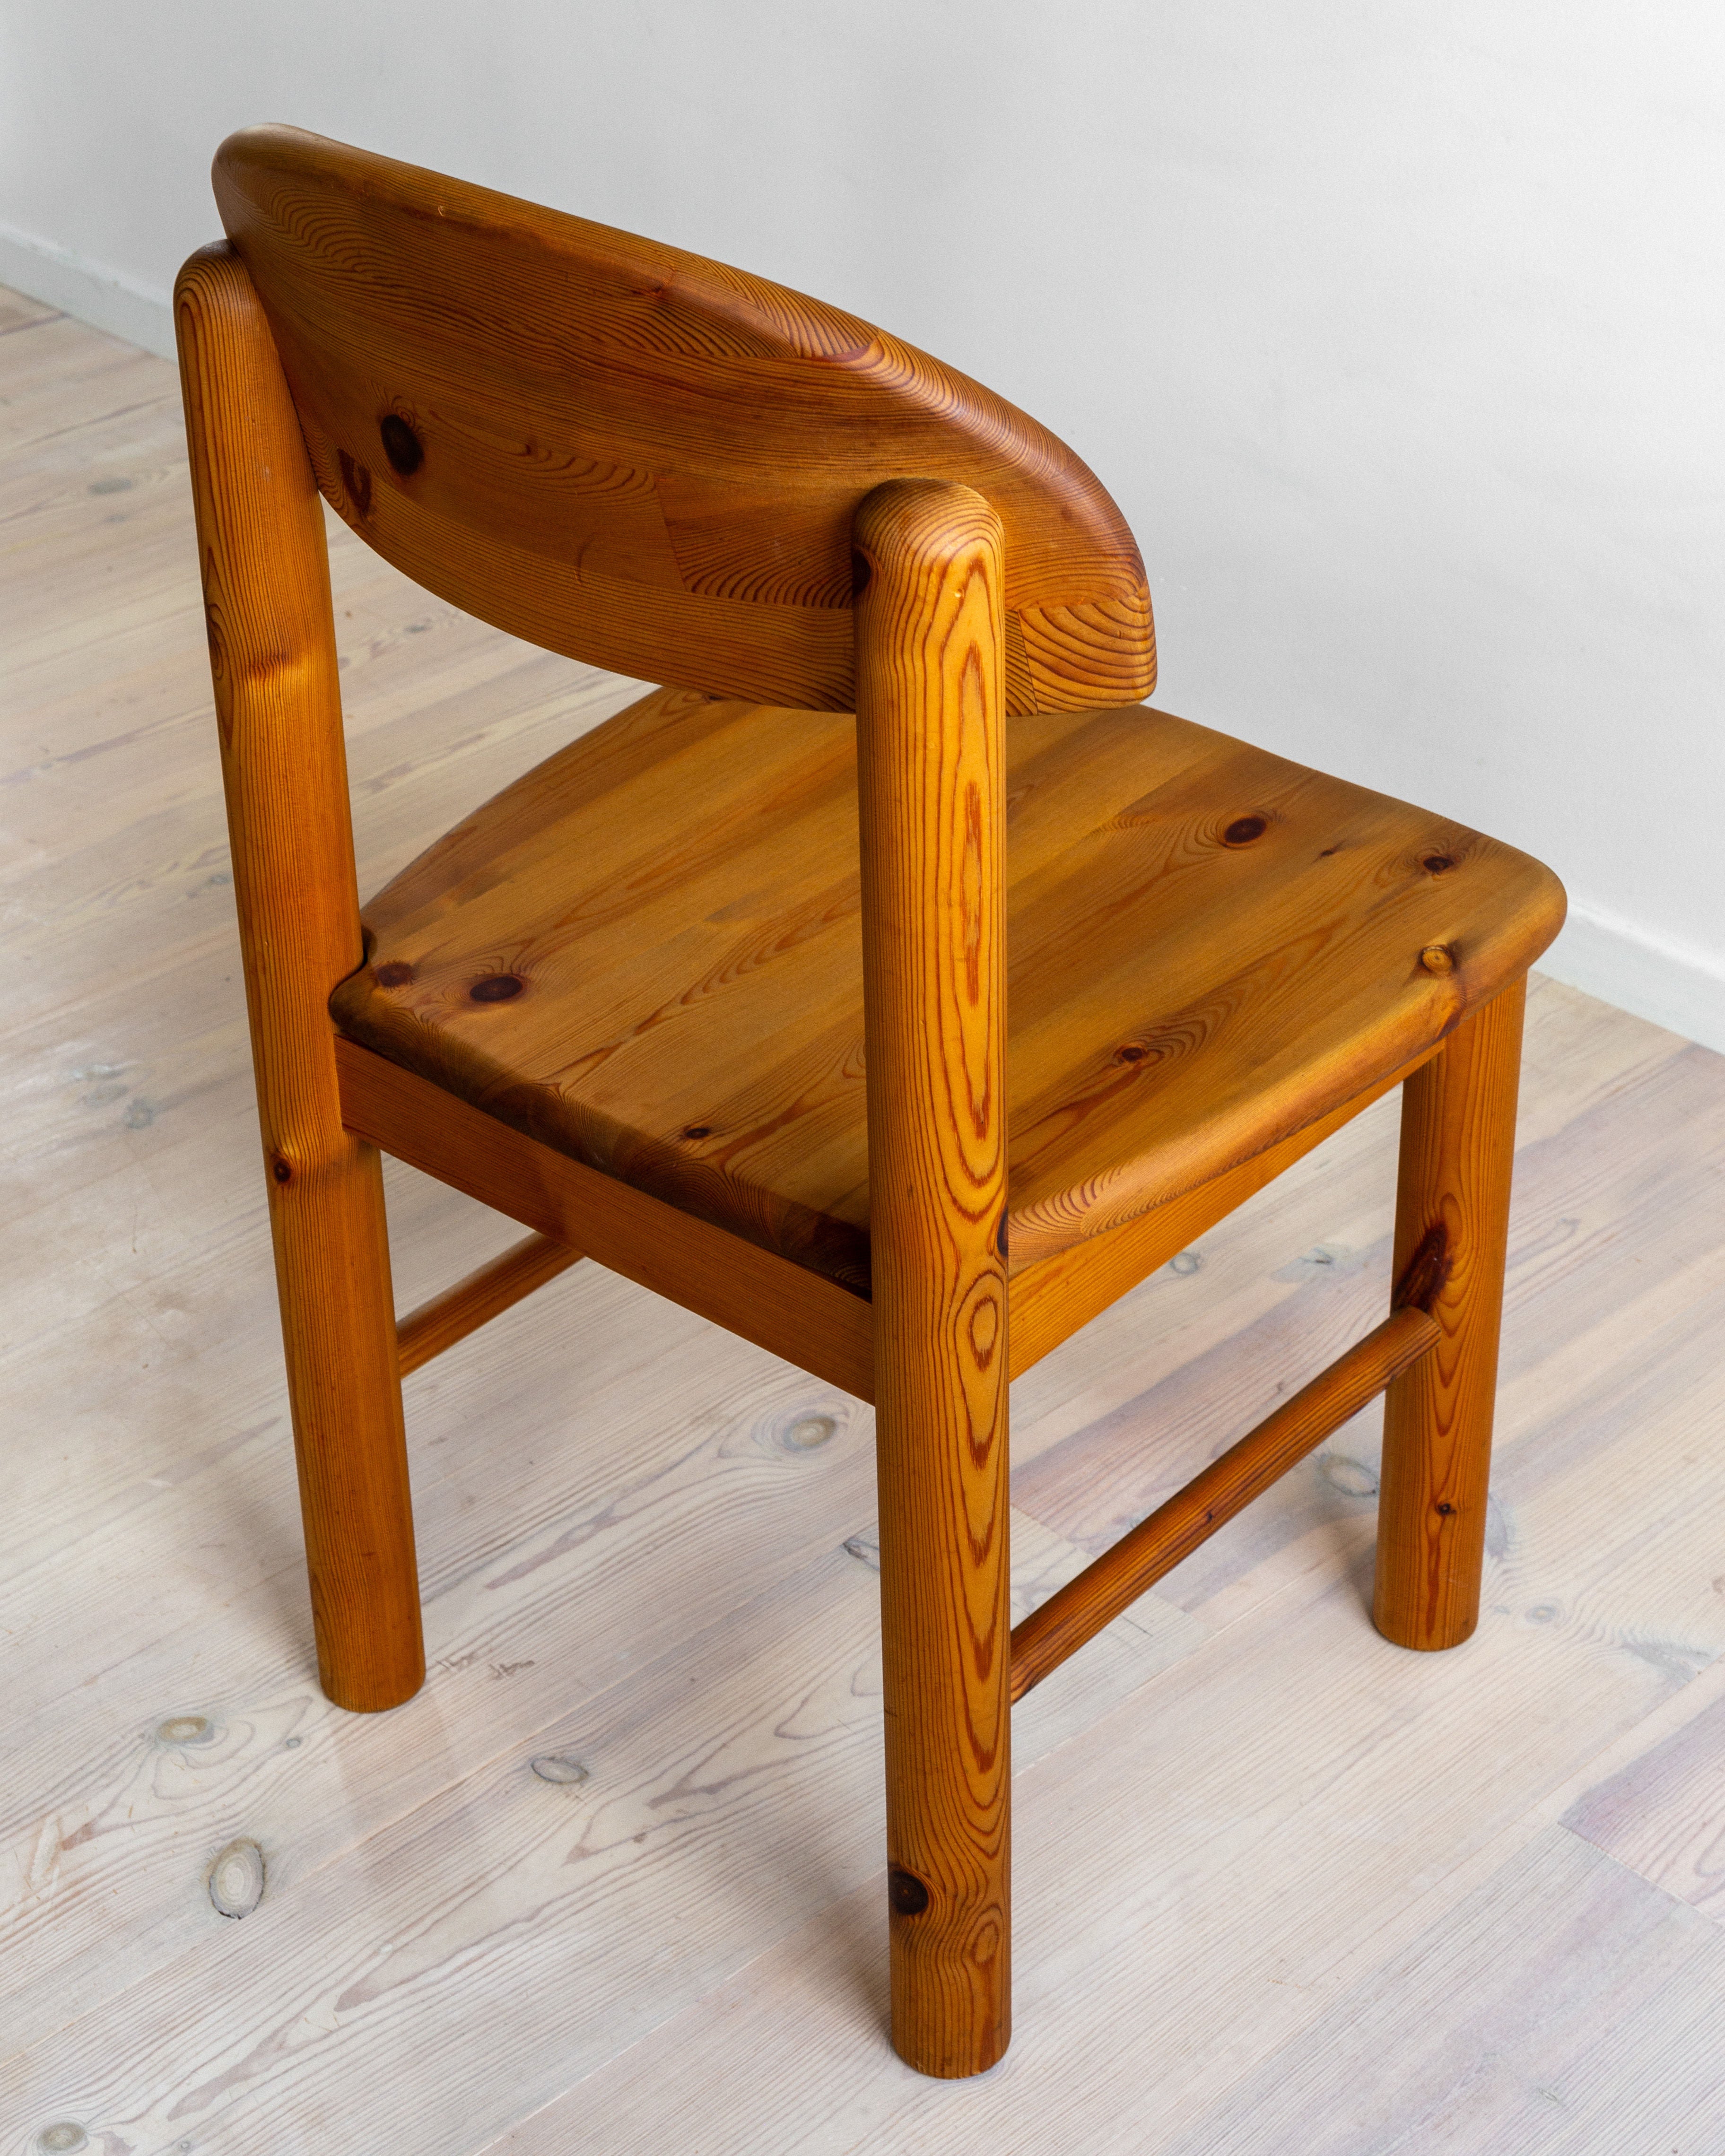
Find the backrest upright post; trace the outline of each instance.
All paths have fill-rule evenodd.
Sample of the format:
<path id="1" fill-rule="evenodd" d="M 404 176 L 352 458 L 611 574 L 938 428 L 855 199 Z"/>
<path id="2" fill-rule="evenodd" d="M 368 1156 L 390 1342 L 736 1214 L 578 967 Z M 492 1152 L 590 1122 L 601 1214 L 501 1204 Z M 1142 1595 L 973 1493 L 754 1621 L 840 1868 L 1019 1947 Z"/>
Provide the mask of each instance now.
<path id="1" fill-rule="evenodd" d="M 245 266 L 228 244 L 195 254 L 179 275 L 175 304 L 203 582 L 258 1099 L 321 1681 L 336 1703 L 361 1711 L 394 1705 L 418 1688 L 424 1666 L 381 1174 L 378 1154 L 342 1127 L 329 996 L 363 961 L 323 509 L 271 333 Z"/>
<path id="2" fill-rule="evenodd" d="M 1006 1209 L 1004 549 L 999 518 L 981 495 L 962 484 L 915 480 L 880 486 L 862 502 L 855 523 L 857 725 L 888 1816 L 894 2045 L 922 2072 L 958 2076 L 984 2070 L 1004 2051 L 1009 2035 L 1009 1677 Z"/>

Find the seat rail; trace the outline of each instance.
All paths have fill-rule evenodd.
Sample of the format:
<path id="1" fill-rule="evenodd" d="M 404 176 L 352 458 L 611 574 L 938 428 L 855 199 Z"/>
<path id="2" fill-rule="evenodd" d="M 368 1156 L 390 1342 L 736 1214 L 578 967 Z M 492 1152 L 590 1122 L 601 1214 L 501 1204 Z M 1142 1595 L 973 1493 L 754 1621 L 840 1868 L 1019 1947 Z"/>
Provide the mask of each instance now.
<path id="1" fill-rule="evenodd" d="M 873 1316 L 870 1304 L 836 1283 L 557 1152 L 372 1051 L 338 1036 L 335 1043 L 342 1123 L 355 1135 L 564 1245 L 752 1341 L 860 1399 L 873 1398 Z"/>

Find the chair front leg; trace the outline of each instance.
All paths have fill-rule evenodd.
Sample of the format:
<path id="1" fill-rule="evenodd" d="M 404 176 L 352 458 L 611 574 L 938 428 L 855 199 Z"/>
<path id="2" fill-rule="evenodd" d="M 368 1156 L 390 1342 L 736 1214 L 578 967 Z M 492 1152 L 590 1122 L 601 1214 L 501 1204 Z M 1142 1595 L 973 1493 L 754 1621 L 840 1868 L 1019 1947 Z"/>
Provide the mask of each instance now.
<path id="1" fill-rule="evenodd" d="M 993 2066 L 1009 2041 L 1009 1666 L 1005 1118 L 1004 651 L 1000 525 L 984 500 L 964 486 L 915 480 L 879 488 L 858 512 L 857 701 L 886 1771 L 893 2045 L 907 2063 L 933 2076 L 967 2076 Z"/>
<path id="2" fill-rule="evenodd" d="M 362 959 L 322 509 L 270 331 L 243 264 L 224 246 L 193 256 L 176 287 L 176 312 L 239 918 L 321 1682 L 334 1702 L 360 1712 L 398 1705 L 424 1681 L 424 1656 L 380 1159 L 342 1126 L 329 993 Z"/>
<path id="3" fill-rule="evenodd" d="M 1435 1057 L 1404 1082 L 1395 1243 L 1396 1300 L 1427 1308 L 1442 1329 L 1435 1347 L 1389 1386 L 1386 1399 L 1373 1616 L 1378 1630 L 1396 1644 L 1419 1650 L 1447 1649 L 1471 1636 L 1479 1616 L 1526 981 L 1517 982 L 1461 1023 Z"/>

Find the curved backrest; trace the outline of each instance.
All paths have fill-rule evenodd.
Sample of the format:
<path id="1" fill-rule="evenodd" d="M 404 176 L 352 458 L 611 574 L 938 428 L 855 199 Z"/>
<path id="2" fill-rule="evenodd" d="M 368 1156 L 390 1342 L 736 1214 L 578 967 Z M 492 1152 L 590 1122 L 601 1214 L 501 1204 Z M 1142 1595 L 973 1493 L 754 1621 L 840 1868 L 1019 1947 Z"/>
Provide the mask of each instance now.
<path id="1" fill-rule="evenodd" d="M 988 496 L 1004 525 L 1009 708 L 1067 709 L 1137 701 L 1154 685 L 1154 641 L 1142 561 L 1124 519 L 1088 469 L 1053 435 L 973 382 L 839 311 L 694 255 L 282 126 L 235 134 L 217 153 L 213 179 L 224 228 L 260 293 L 323 494 L 356 532 L 418 582 L 499 627 L 568 655 L 645 679 L 760 701 L 844 711 L 852 704 L 850 517 L 880 481 L 908 476 L 960 479 Z"/>

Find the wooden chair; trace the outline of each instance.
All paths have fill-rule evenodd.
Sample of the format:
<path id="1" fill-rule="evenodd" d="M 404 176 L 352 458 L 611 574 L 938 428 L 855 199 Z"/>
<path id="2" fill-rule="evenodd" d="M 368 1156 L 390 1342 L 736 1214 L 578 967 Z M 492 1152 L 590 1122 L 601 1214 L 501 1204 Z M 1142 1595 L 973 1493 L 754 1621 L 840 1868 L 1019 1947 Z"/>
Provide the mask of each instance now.
<path id="1" fill-rule="evenodd" d="M 1562 889 L 1536 861 L 1454 824 L 1146 707 L 1155 660 L 1148 593 L 1132 534 L 1093 475 L 1034 422 L 969 380 L 850 316 L 726 267 L 293 131 L 262 127 L 228 141 L 213 169 L 226 240 L 188 261 L 175 297 L 218 714 L 321 1683 L 347 1708 L 385 1709 L 415 1692 L 424 1671 L 399 1378 L 585 1254 L 875 1404 L 878 1454 L 894 2044 L 922 2071 L 960 2076 L 991 2066 L 1009 2036 L 1009 1705 L 1373 1395 L 1389 1389 L 1374 1616 L 1391 1640 L 1433 1649 L 1465 1640 L 1476 1621 L 1525 972 L 1561 924 Z M 1405 1087 L 1391 1309 L 1387 1320 L 1008 1635 L 1008 1382 L 1394 1085 Z M 357 895 L 321 495 L 371 547 L 443 598 L 535 644 L 668 686 L 583 737 L 466 819 L 361 909 Z M 378 1147 L 506 1212 L 536 1232 L 513 1252 L 397 1325 Z"/>

